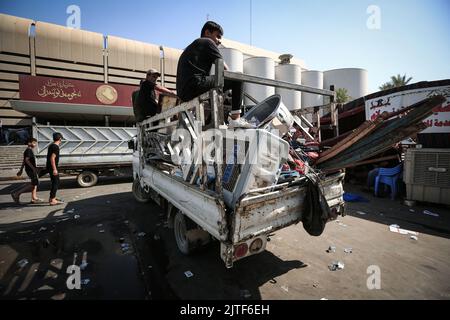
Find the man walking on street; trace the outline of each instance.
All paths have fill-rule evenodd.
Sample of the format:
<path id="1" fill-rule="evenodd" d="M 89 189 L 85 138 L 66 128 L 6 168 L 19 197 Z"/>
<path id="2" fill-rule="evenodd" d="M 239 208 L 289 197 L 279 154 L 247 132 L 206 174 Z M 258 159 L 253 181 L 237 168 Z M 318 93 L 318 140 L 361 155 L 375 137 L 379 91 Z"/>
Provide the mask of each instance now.
<path id="1" fill-rule="evenodd" d="M 49 201 L 49 205 L 56 205 L 64 203 L 56 198 L 56 194 L 59 187 L 60 182 L 58 168 L 60 151 L 59 147 L 63 138 L 62 134 L 56 131 L 53 135 L 53 144 L 50 145 L 48 149 L 47 156 L 46 168 L 39 174 L 39 178 L 48 173 L 49 173 L 51 181 L 51 187 Z"/>
<path id="2" fill-rule="evenodd" d="M 208 21 L 203 27 L 201 31 L 201 37 L 190 44 L 183 52 L 179 59 L 177 69 L 177 79 L 176 83 L 177 91 L 177 95 L 184 101 L 188 101 L 206 92 L 215 87 L 215 76 L 209 75 L 212 66 L 216 59 L 223 59 L 217 45 L 220 45 L 223 34 L 223 30 L 220 25 L 212 21 Z M 242 82 L 236 81 L 225 80 L 224 87 L 224 91 L 232 89 L 232 109 L 231 114 L 228 120 L 229 124 L 229 128 L 254 128 L 249 123 L 240 117 L 243 94 L 243 86 Z M 228 66 L 224 62 L 224 69 L 228 71 Z"/>
<path id="3" fill-rule="evenodd" d="M 24 168 L 26 173 L 31 180 L 31 183 L 23 185 L 16 189 L 11 192 L 11 195 L 15 203 L 20 203 L 20 194 L 32 191 L 31 192 L 31 203 L 37 203 L 43 201 L 37 197 L 37 187 L 39 183 L 38 176 L 38 170 L 36 166 L 36 159 L 33 150 L 35 148 L 37 141 L 35 138 L 29 138 L 28 141 L 28 146 L 23 155 L 23 159 L 22 166 L 16 176 L 21 176 Z"/>

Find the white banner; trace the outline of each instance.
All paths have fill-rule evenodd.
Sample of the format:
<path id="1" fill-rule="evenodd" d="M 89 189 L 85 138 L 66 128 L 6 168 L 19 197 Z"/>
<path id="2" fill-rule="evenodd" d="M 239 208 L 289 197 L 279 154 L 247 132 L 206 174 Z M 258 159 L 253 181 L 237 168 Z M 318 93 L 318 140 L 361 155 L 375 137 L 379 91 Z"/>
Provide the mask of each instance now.
<path id="1" fill-rule="evenodd" d="M 421 88 L 398 92 L 365 101 L 366 120 L 374 120 L 376 117 L 384 112 L 394 112 L 407 107 L 424 99 L 432 95 L 444 95 L 447 99 L 443 104 L 433 109 L 434 113 L 424 121 L 427 125 L 429 127 L 420 133 L 446 133 L 450 132 L 450 86 L 437 86 L 439 87 Z"/>

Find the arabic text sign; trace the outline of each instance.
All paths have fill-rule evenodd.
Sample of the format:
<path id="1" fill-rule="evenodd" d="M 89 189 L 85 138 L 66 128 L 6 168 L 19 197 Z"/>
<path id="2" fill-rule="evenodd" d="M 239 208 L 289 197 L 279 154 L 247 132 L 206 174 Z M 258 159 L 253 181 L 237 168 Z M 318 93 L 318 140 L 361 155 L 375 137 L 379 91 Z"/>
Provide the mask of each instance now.
<path id="1" fill-rule="evenodd" d="M 82 80 L 64 79 L 40 76 L 20 75 L 19 79 L 20 95 L 21 100 L 47 102 L 78 104 L 103 105 L 122 106 L 132 107 L 131 94 L 139 87 L 130 85 L 108 84 L 100 82 L 86 81 Z"/>
<path id="2" fill-rule="evenodd" d="M 432 95 L 444 95 L 447 99 L 442 105 L 434 109 L 434 113 L 423 122 L 429 127 L 420 133 L 446 133 L 450 132 L 450 86 L 441 86 L 439 87 L 421 88 L 398 92 L 368 100 L 365 102 L 366 120 L 374 120 L 379 115 L 384 112 L 393 112 L 405 108 L 426 98 Z"/>

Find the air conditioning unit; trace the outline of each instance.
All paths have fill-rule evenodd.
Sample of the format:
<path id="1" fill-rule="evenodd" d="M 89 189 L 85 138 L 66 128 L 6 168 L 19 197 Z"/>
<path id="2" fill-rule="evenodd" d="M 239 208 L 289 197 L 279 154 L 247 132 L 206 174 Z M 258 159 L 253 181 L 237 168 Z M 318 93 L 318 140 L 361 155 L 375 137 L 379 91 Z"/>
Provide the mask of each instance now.
<path id="1" fill-rule="evenodd" d="M 407 199 L 412 200 L 444 204 L 450 205 L 450 149 L 408 149 L 406 155 L 404 169 L 404 181 L 406 185 Z"/>

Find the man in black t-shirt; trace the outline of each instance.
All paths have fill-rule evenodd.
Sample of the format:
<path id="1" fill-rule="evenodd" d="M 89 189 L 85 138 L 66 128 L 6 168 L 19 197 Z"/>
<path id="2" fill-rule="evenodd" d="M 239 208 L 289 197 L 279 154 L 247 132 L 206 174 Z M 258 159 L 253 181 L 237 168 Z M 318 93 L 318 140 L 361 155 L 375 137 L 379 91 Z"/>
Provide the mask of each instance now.
<path id="1" fill-rule="evenodd" d="M 161 74 L 157 70 L 153 68 L 148 70 L 145 81 L 141 81 L 140 88 L 138 91 L 133 92 L 132 97 L 135 118 L 136 122 L 140 122 L 144 120 L 148 117 L 151 117 L 155 115 L 160 112 L 158 104 L 156 91 L 170 95 L 175 97 L 175 94 L 170 90 L 164 87 L 157 84 L 157 80 Z"/>
<path id="2" fill-rule="evenodd" d="M 32 191 L 31 192 L 32 197 L 31 200 L 31 204 L 43 201 L 37 197 L 37 187 L 39 183 L 38 176 L 38 170 L 36 166 L 36 159 L 33 150 L 35 148 L 37 141 L 35 138 L 29 138 L 28 141 L 28 146 L 23 155 L 23 159 L 22 166 L 16 176 L 21 176 L 24 168 L 27 175 L 31 180 L 31 183 L 23 185 L 16 189 L 11 192 L 11 196 L 16 203 L 20 203 L 20 194 Z"/>
<path id="3" fill-rule="evenodd" d="M 190 44 L 183 52 L 179 59 L 177 69 L 177 95 L 184 101 L 188 101 L 206 92 L 215 87 L 215 76 L 209 75 L 212 66 L 218 58 L 223 59 L 218 47 L 221 42 L 223 31 L 222 27 L 218 24 L 212 21 L 208 21 L 203 27 L 201 33 L 201 37 Z M 232 109 L 230 118 L 228 119 L 230 128 L 253 128 L 250 124 L 240 117 L 243 94 L 243 86 L 242 82 L 236 81 L 225 80 L 224 87 L 224 91 L 232 89 Z M 228 67 L 224 61 L 224 69 L 228 71 Z"/>
<path id="4" fill-rule="evenodd" d="M 56 131 L 53 135 L 53 143 L 48 148 L 47 156 L 46 169 L 42 170 L 39 175 L 41 177 L 47 173 L 50 175 L 51 183 L 51 187 L 49 201 L 49 205 L 56 205 L 64 203 L 56 198 L 56 194 L 59 187 L 60 182 L 58 169 L 60 150 L 59 146 L 63 138 L 62 134 Z"/>

